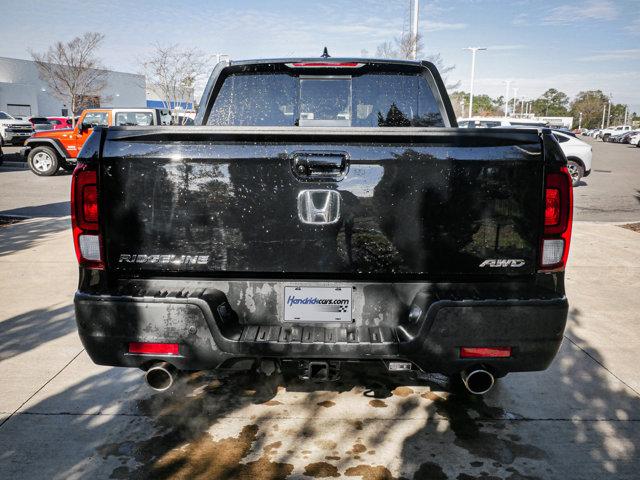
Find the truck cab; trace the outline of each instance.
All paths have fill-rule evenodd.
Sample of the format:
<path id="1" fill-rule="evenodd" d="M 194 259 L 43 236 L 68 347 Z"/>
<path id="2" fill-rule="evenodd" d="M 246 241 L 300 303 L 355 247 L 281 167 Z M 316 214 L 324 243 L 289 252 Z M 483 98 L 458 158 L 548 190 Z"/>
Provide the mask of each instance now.
<path id="1" fill-rule="evenodd" d="M 117 109 L 105 108 L 96 108 L 92 109 L 84 109 L 77 121 L 75 127 L 37 132 L 25 142 L 25 147 L 21 153 L 26 157 L 29 168 L 38 176 L 50 176 L 55 174 L 60 167 L 71 172 L 75 167 L 77 156 L 96 126 L 104 127 L 115 126 L 156 126 L 169 124 L 166 120 L 169 110 L 146 108 L 121 108 Z"/>

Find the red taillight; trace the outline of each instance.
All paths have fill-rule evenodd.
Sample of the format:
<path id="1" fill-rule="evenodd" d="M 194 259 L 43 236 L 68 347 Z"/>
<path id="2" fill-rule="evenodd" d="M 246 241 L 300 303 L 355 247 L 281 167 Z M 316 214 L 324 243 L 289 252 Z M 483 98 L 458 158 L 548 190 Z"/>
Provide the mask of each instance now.
<path id="1" fill-rule="evenodd" d="M 565 268 L 569 250 L 572 225 L 573 195 L 572 179 L 566 167 L 561 167 L 560 171 L 547 173 L 545 180 L 545 197 L 544 230 L 540 255 L 540 268 L 545 271 L 559 271 Z"/>
<path id="2" fill-rule="evenodd" d="M 75 249 L 79 264 L 89 269 L 104 269 L 102 257 L 101 239 L 99 233 L 99 214 L 97 172 L 85 164 L 80 164 L 73 173 L 71 191 L 71 204 L 72 224 Z"/>
<path id="3" fill-rule="evenodd" d="M 545 195 L 545 227 L 550 226 L 557 225 L 560 220 L 560 191 L 554 188 L 547 188 Z"/>
<path id="4" fill-rule="evenodd" d="M 83 205 L 83 218 L 85 222 L 92 224 L 97 224 L 98 220 L 98 196 L 97 187 L 96 183 L 91 185 L 86 185 L 83 189 L 82 195 Z"/>
<path id="5" fill-rule="evenodd" d="M 298 62 L 294 63 L 286 63 L 285 66 L 292 68 L 358 68 L 362 67 L 365 63 L 353 62 Z"/>
<path id="6" fill-rule="evenodd" d="M 507 358 L 511 356 L 511 347 L 461 347 L 460 352 L 460 358 Z"/>
<path id="7" fill-rule="evenodd" d="M 172 355 L 179 355 L 179 344 L 175 343 L 159 343 L 137 342 L 129 342 L 128 349 L 129 353 L 138 354 Z"/>

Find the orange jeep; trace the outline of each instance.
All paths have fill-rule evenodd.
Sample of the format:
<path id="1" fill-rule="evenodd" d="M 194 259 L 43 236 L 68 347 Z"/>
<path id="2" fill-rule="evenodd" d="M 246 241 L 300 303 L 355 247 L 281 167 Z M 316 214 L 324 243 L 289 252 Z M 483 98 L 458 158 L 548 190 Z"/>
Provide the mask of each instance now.
<path id="1" fill-rule="evenodd" d="M 25 143 L 25 147 L 21 151 L 22 155 L 26 157 L 28 165 L 32 172 L 40 176 L 50 176 L 55 174 L 60 167 L 71 172 L 76 166 L 76 158 L 95 126 L 130 126 L 153 125 L 166 125 L 170 123 L 171 117 L 169 110 L 149 108 L 113 109 L 103 109 L 97 108 L 84 110 L 77 121 L 75 128 L 42 131 L 34 133 Z"/>

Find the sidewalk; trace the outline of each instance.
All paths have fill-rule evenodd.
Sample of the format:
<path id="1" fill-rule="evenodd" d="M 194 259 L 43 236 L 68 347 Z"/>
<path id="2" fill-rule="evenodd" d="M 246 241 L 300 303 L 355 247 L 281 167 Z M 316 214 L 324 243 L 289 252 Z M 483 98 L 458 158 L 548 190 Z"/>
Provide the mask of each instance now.
<path id="1" fill-rule="evenodd" d="M 78 274 L 67 217 L 34 219 L 0 228 L 0 375 L 0 478 L 105 478 L 110 477 L 201 478 L 308 478 L 314 473 L 355 478 L 457 478 L 458 471 L 480 479 L 482 471 L 500 478 L 534 476 L 541 478 L 635 478 L 639 467 L 640 375 L 635 365 L 640 339 L 638 286 L 640 282 L 640 234 L 610 224 L 575 222 L 567 285 L 572 312 L 563 347 L 549 371 L 508 376 L 485 399 L 463 400 L 439 389 L 437 384 L 388 386 L 383 377 L 363 383 L 353 376 L 336 385 L 282 384 L 278 378 L 216 377 L 197 374 L 171 396 L 153 394 L 143 385 L 141 371 L 95 366 L 85 354 L 75 331 L 72 302 Z"/>

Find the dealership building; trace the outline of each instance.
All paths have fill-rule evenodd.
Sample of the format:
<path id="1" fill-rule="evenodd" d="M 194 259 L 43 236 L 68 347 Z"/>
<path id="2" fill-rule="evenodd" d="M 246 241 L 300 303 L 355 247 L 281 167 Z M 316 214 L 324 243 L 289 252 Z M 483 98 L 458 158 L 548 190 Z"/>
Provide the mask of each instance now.
<path id="1" fill-rule="evenodd" d="M 28 60 L 0 57 L 0 110 L 15 116 L 65 116 L 70 115 L 69 106 L 63 101 L 52 95 L 46 81 L 41 80 L 35 62 Z M 106 70 L 106 88 L 102 91 L 100 96 L 92 100 L 93 106 L 100 107 L 147 107 L 147 101 L 144 75 L 135 74 Z"/>

